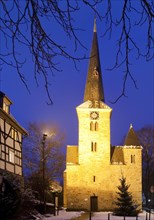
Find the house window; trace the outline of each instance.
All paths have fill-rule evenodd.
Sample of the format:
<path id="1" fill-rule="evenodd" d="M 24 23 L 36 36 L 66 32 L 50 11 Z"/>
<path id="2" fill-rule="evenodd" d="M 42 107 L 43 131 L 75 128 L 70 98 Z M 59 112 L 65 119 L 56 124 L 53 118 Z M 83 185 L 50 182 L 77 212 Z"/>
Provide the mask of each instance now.
<path id="1" fill-rule="evenodd" d="M 14 138 L 14 129 L 12 127 L 11 132 L 11 137 Z"/>
<path id="2" fill-rule="evenodd" d="M 17 132 L 13 127 L 11 130 L 11 136 L 13 139 L 17 140 Z"/>
<path id="3" fill-rule="evenodd" d="M 92 152 L 96 152 L 97 150 L 97 143 L 95 142 L 91 142 L 91 150 Z"/>
<path id="4" fill-rule="evenodd" d="M 9 113 L 9 105 L 7 105 L 4 101 L 3 106 L 3 110 L 7 113 Z"/>
<path id="5" fill-rule="evenodd" d="M 13 150 L 9 150 L 9 161 L 12 163 L 14 163 L 15 155 L 14 156 L 14 151 Z"/>

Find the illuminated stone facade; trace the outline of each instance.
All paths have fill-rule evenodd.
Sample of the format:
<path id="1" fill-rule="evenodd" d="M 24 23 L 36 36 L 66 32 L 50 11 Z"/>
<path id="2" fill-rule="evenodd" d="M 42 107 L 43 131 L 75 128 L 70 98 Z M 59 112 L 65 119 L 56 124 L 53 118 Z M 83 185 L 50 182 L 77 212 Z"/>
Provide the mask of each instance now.
<path id="1" fill-rule="evenodd" d="M 134 201 L 142 206 L 142 148 L 138 142 L 138 141 L 132 126 L 131 125 L 126 138 L 124 146 L 120 146 L 112 147 L 110 141 L 110 121 L 112 109 L 105 104 L 104 97 L 103 86 L 101 82 L 101 75 L 97 40 L 96 27 L 94 27 L 94 35 L 92 47 L 91 57 L 96 57 L 90 60 L 89 68 L 85 91 L 84 102 L 76 108 L 78 117 L 79 129 L 78 146 L 67 146 L 66 165 L 66 169 L 64 172 L 64 207 L 70 210 L 90 210 L 90 203 L 94 211 L 113 210 L 114 206 L 113 202 L 116 197 L 117 186 L 120 184 L 119 180 L 122 176 L 126 177 L 127 184 L 131 185 L 128 191 L 132 192 L 133 198 Z"/>

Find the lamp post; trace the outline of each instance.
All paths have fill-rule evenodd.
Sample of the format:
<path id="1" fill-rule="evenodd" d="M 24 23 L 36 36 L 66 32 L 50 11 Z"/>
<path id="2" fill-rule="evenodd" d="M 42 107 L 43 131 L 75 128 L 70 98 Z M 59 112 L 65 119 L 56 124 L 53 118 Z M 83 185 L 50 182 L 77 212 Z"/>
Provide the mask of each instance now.
<path id="1" fill-rule="evenodd" d="M 54 182 L 53 181 L 51 188 L 52 194 L 53 192 L 54 202 L 54 216 L 58 215 L 59 211 L 59 202 L 58 199 L 59 201 L 58 194 L 62 192 L 62 188 L 58 183 Z"/>
<path id="2" fill-rule="evenodd" d="M 46 189 L 45 184 L 46 184 L 45 179 L 46 178 L 45 173 L 46 164 L 45 157 L 45 143 L 47 136 L 48 135 L 44 133 L 43 135 L 42 144 L 42 178 L 43 192 L 43 211 L 45 214 L 46 210 L 46 196 L 45 187 Z"/>

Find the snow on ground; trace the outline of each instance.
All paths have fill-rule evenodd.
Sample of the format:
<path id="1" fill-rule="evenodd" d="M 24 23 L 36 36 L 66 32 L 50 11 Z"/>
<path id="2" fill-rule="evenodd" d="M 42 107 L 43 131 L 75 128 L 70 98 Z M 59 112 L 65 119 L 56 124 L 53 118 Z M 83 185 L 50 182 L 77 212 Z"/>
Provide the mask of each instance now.
<path id="1" fill-rule="evenodd" d="M 52 215 L 53 216 L 43 218 L 43 220 L 51 220 L 49 219 L 54 220 L 70 220 L 70 219 L 78 217 L 82 215 L 82 213 L 85 213 L 83 212 L 70 212 L 72 211 L 68 212 L 64 210 L 60 210 L 62 211 L 59 211 L 59 215 L 54 216 Z"/>
<path id="2" fill-rule="evenodd" d="M 58 213 L 60 214 L 56 216 L 48 216 L 47 218 L 47 216 L 42 219 L 43 220 L 69 220 L 73 218 L 75 218 L 81 216 L 83 212 L 68 212 L 64 210 L 62 210 Z M 95 212 L 91 218 L 91 220 L 108 220 L 108 212 L 96 212 L 96 214 Z M 110 220 L 123 220 L 124 218 L 124 217 L 116 216 L 112 216 L 114 215 L 110 214 Z M 146 220 L 146 212 L 142 212 L 144 213 L 140 213 L 138 217 L 138 220 Z M 125 220 L 136 220 L 136 217 L 126 217 L 125 216 Z M 150 220 L 154 220 L 154 214 L 151 214 L 151 216 Z M 89 218 L 85 219 L 88 220 L 89 220 Z M 148 218 L 149 220 L 149 215 Z"/>
<path id="3" fill-rule="evenodd" d="M 92 220 L 107 220 L 108 218 L 108 213 L 106 212 L 98 212 L 94 214 L 94 217 L 92 217 Z M 124 220 L 124 217 L 116 216 L 112 216 L 114 215 L 110 214 L 110 220 Z M 144 212 L 142 213 L 140 213 L 138 217 L 138 220 L 146 220 L 146 213 Z M 125 220 L 136 220 L 136 217 L 125 217 Z M 151 220 L 154 220 L 154 214 L 153 217 L 151 213 L 151 215 Z"/>

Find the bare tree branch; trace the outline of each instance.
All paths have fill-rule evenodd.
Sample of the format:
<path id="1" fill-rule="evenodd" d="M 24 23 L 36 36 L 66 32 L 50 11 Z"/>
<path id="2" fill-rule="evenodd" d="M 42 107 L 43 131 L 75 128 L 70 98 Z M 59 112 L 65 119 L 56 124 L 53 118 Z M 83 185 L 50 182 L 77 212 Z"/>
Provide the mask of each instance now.
<path id="1" fill-rule="evenodd" d="M 110 38 L 114 27 L 118 28 L 119 26 L 120 30 L 120 33 L 118 37 L 117 45 L 117 49 L 115 58 L 115 62 L 112 68 L 107 69 L 109 70 L 113 70 L 120 67 L 124 66 L 125 70 L 124 71 L 122 89 L 120 95 L 111 103 L 115 103 L 123 96 L 127 97 L 126 96 L 126 90 L 128 79 L 130 78 L 134 85 L 137 90 L 137 86 L 136 81 L 134 78 L 134 74 L 131 69 L 131 57 L 135 50 L 137 55 L 137 59 L 141 58 L 140 57 L 140 56 L 145 57 L 148 62 L 154 58 L 154 37 L 152 34 L 153 30 L 152 23 L 154 19 L 153 13 L 154 9 L 154 5 L 153 2 L 149 2 L 145 0 L 140 0 L 140 4 L 138 7 L 133 5 L 134 2 L 131 0 L 127 0 L 123 1 L 123 6 L 122 6 L 120 19 L 115 21 L 113 19 L 113 11 L 114 9 L 112 4 L 111 6 L 112 0 L 108 0 L 108 3 L 105 15 L 102 17 L 108 20 L 107 21 L 109 20 L 108 24 L 108 28 L 106 30 L 104 34 L 105 35 L 109 33 Z M 133 35 L 133 31 L 134 25 L 137 26 L 144 25 L 146 24 L 147 26 L 147 31 L 146 35 L 147 39 L 146 51 L 144 54 L 142 51 L 139 47 L 137 41 L 137 39 L 134 39 Z M 132 17 L 132 12 L 134 12 L 138 15 L 139 21 L 135 21 L 135 25 L 134 23 L 134 19 Z"/>
<path id="2" fill-rule="evenodd" d="M 29 59 L 32 59 L 34 64 L 34 77 L 38 86 L 38 76 L 43 76 L 45 89 L 49 100 L 49 105 L 53 102 L 49 90 L 50 83 L 49 80 L 50 73 L 53 74 L 58 71 L 61 71 L 60 66 L 57 60 L 62 57 L 73 62 L 76 68 L 77 62 L 85 58 L 85 55 L 80 57 L 74 55 L 76 51 L 79 47 L 85 48 L 78 35 L 78 31 L 82 29 L 75 26 L 75 15 L 80 12 L 81 7 L 89 8 L 102 21 L 104 20 L 107 26 L 104 35 L 109 35 L 110 39 L 112 36 L 113 29 L 120 30 L 117 42 L 117 48 L 114 65 L 110 70 L 115 68 L 124 67 L 123 83 L 121 92 L 119 96 L 114 102 L 118 101 L 122 96 L 126 96 L 127 83 L 130 78 L 136 89 L 137 86 L 131 67 L 131 59 L 132 53 L 137 55 L 137 59 L 142 56 L 148 61 L 152 60 L 154 57 L 154 37 L 153 32 L 154 10 L 154 2 L 151 0 L 141 0 L 137 1 L 129 0 L 121 1 L 118 15 L 115 16 L 115 0 L 80 0 L 65 1 L 51 0 L 28 0 L 24 1 L 16 0 L 4 1 L 6 0 L 0 0 L 0 6 L 1 10 L 0 19 L 1 24 L 0 29 L 1 37 L 5 48 L 5 52 L 0 52 L 0 65 L 8 65 L 16 69 L 19 76 L 24 85 L 29 89 L 27 80 L 27 76 L 24 72 L 24 67 L 27 62 L 27 58 L 24 53 L 24 50 L 28 50 L 30 55 Z M 56 40 L 45 25 L 49 24 L 52 31 L 52 25 L 53 23 L 63 31 L 64 35 L 74 42 L 74 52 L 69 52 L 67 48 Z M 138 43 L 138 39 L 133 36 L 134 29 L 139 27 L 143 27 L 146 28 L 145 37 L 146 35 L 146 42 L 145 49 L 141 49 Z"/>

